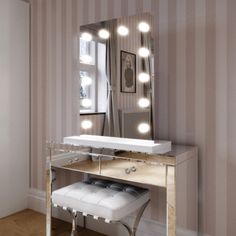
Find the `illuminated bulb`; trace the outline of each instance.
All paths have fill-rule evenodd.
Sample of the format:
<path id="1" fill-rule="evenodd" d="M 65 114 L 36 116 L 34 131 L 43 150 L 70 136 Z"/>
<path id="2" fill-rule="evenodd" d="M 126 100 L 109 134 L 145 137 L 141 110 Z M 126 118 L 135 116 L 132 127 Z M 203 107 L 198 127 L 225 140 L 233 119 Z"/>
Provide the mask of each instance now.
<path id="1" fill-rule="evenodd" d="M 92 79 L 91 78 L 87 76 L 83 76 L 81 79 L 81 85 L 84 86 L 88 86 L 92 84 Z"/>
<path id="2" fill-rule="evenodd" d="M 146 123 L 142 123 L 138 125 L 138 130 L 139 132 L 144 134 L 150 131 L 150 125 Z"/>
<path id="3" fill-rule="evenodd" d="M 122 36 L 127 36 L 129 33 L 129 29 L 125 26 L 119 26 L 117 30 L 118 34 Z"/>
<path id="4" fill-rule="evenodd" d="M 138 28 L 141 32 L 145 33 L 149 32 L 150 28 L 150 25 L 148 23 L 144 22 L 140 22 L 138 26 Z"/>
<path id="5" fill-rule="evenodd" d="M 90 64 L 92 61 L 92 57 L 89 55 L 82 55 L 80 58 L 81 62 L 86 64 Z"/>
<path id="6" fill-rule="evenodd" d="M 140 56 L 145 58 L 149 56 L 150 54 L 150 53 L 149 49 L 148 49 L 144 47 L 143 47 L 141 48 L 140 48 L 138 52 Z"/>
<path id="7" fill-rule="evenodd" d="M 144 108 L 145 108 L 149 107 L 150 103 L 150 100 L 146 98 L 140 98 L 138 101 L 138 103 L 139 107 Z"/>
<path id="8" fill-rule="evenodd" d="M 83 120 L 81 123 L 81 127 L 84 129 L 88 129 L 92 128 L 93 123 L 89 120 Z"/>
<path id="9" fill-rule="evenodd" d="M 108 39 L 110 36 L 109 30 L 108 32 L 106 29 L 102 29 L 100 30 L 99 30 L 98 34 L 100 38 L 104 39 Z"/>
<path id="10" fill-rule="evenodd" d="M 149 81 L 150 79 L 150 75 L 147 73 L 142 72 L 142 73 L 139 74 L 138 78 L 140 82 L 145 83 Z"/>
<path id="11" fill-rule="evenodd" d="M 92 103 L 91 99 L 85 98 L 86 99 L 82 99 L 81 104 L 83 107 L 87 108 L 91 107 Z"/>
<path id="12" fill-rule="evenodd" d="M 82 33 L 81 36 L 82 40 L 83 40 L 88 42 L 92 40 L 92 35 L 90 33 L 86 32 Z"/>

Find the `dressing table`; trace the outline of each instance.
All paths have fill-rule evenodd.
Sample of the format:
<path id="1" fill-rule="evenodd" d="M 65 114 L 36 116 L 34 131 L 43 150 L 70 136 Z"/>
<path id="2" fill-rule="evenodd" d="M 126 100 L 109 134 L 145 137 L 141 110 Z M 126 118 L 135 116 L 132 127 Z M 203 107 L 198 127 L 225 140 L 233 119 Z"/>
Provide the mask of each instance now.
<path id="1" fill-rule="evenodd" d="M 172 146 L 172 150 L 164 154 L 150 154 L 146 153 L 116 150 L 113 155 L 92 153 L 90 148 L 84 146 L 65 143 L 61 144 L 51 143 L 48 145 L 49 155 L 47 162 L 47 236 L 51 236 L 51 204 L 52 182 L 52 169 L 61 169 L 88 174 L 92 176 L 120 181 L 124 181 L 133 184 L 144 186 L 151 186 L 164 188 L 166 192 L 166 235 L 169 236 L 197 235 L 197 203 L 197 184 L 197 148 L 188 146 Z"/>

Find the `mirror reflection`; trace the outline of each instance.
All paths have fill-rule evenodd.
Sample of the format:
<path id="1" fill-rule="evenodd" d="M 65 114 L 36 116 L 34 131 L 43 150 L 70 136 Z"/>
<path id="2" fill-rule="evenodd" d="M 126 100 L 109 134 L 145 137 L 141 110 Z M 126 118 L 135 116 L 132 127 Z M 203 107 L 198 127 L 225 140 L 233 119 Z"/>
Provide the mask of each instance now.
<path id="1" fill-rule="evenodd" d="M 152 91 L 154 78 L 154 54 L 152 28 L 153 22 L 152 16 L 148 13 L 144 13 L 135 16 L 127 17 L 105 21 L 87 25 L 81 26 L 80 31 L 80 116 L 81 134 L 91 134 L 130 138 L 153 139 L 153 111 Z"/>

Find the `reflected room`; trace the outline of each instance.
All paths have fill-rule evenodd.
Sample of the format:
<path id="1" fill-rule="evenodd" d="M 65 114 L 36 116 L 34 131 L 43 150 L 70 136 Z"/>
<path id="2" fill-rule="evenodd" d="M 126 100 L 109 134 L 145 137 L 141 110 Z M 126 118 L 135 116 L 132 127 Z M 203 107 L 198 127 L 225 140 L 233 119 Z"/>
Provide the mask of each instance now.
<path id="1" fill-rule="evenodd" d="M 153 16 L 149 13 L 144 13 L 138 15 L 120 18 L 82 26 L 80 28 L 80 104 L 81 134 L 88 134 L 141 139 L 153 139 L 153 126 L 154 112 L 153 91 L 155 78 L 154 69 Z M 89 125 L 82 125 L 89 122 L 97 126 Z"/>

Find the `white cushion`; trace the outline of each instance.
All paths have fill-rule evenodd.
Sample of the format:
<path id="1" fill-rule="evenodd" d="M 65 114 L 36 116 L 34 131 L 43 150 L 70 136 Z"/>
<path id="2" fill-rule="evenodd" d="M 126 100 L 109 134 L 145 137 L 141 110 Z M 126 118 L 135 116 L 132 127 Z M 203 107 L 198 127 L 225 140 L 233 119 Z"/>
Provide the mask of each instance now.
<path id="1" fill-rule="evenodd" d="M 57 190 L 53 191 L 52 196 L 52 202 L 57 205 L 63 207 L 69 208 L 77 211 L 91 215 L 96 216 L 114 221 L 119 221 L 124 217 L 132 213 L 138 209 L 145 203 L 149 200 L 149 191 L 146 189 L 136 187 L 131 185 L 123 184 L 105 180 L 92 180 L 88 182 L 79 182 L 62 188 Z"/>

